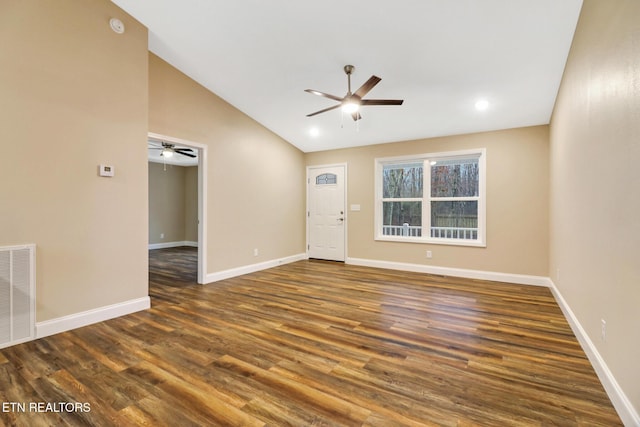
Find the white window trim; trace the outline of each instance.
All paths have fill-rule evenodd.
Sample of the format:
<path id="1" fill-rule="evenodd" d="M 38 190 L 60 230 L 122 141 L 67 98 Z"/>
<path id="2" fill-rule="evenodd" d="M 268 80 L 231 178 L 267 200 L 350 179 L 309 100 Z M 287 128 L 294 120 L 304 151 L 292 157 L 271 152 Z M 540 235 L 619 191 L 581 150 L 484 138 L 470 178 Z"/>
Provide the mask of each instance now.
<path id="1" fill-rule="evenodd" d="M 378 158 L 374 158 L 375 181 L 374 240 L 379 241 L 402 242 L 481 247 L 486 247 L 486 201 L 487 197 L 486 186 L 486 148 L 445 152 L 429 153 L 402 156 Z M 387 236 L 382 234 L 382 208 L 384 200 L 382 196 L 382 175 L 384 164 L 413 163 L 420 161 L 429 161 L 459 157 L 475 156 L 477 154 L 480 172 L 479 183 L 479 197 L 436 198 L 440 200 L 452 199 L 457 200 L 478 200 L 478 238 L 473 240 L 438 238 L 432 238 L 429 233 L 421 237 L 399 236 Z M 430 203 L 425 202 L 432 199 L 424 193 L 422 198 L 393 199 L 396 201 L 422 201 L 423 218 L 430 218 Z M 430 182 L 431 168 L 424 168 L 424 182 Z"/>

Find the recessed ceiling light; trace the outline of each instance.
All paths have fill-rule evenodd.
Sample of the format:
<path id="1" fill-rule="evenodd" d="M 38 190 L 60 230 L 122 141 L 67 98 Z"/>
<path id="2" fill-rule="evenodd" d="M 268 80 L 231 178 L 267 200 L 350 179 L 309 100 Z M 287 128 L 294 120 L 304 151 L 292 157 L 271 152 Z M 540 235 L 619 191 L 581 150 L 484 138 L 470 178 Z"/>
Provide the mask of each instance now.
<path id="1" fill-rule="evenodd" d="M 310 136 L 315 137 L 319 136 L 320 131 L 319 130 L 317 127 L 314 127 L 309 130 L 309 132 Z"/>
<path id="2" fill-rule="evenodd" d="M 475 106 L 476 110 L 480 111 L 484 111 L 488 109 L 489 105 L 489 102 L 485 99 L 481 99 L 477 101 L 476 100 Z"/>

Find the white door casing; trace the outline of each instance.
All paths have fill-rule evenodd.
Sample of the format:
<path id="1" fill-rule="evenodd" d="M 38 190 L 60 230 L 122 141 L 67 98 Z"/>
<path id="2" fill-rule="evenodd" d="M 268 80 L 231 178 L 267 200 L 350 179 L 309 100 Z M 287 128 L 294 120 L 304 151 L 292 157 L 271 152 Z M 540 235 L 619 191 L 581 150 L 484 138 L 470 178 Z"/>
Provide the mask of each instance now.
<path id="1" fill-rule="evenodd" d="M 157 141 L 161 141 L 190 147 L 198 150 L 198 250 L 198 264 L 197 283 L 202 284 L 207 283 L 207 252 L 208 244 L 206 237 L 208 234 L 207 228 L 208 216 L 208 203 L 207 199 L 208 191 L 208 145 L 165 135 L 149 132 L 147 138 Z"/>
<path id="2" fill-rule="evenodd" d="M 337 261 L 345 261 L 346 220 L 346 164 L 307 167 L 307 244 L 309 258 L 314 258 Z"/>

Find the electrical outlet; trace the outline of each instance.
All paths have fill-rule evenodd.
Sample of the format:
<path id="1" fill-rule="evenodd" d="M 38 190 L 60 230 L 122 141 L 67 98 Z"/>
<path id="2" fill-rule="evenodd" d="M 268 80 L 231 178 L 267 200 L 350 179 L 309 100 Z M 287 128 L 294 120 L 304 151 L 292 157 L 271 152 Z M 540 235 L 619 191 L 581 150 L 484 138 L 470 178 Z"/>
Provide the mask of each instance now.
<path id="1" fill-rule="evenodd" d="M 258 256 L 259 255 L 259 251 L 258 248 L 254 248 L 253 253 L 254 256 Z"/>
<path id="2" fill-rule="evenodd" d="M 606 321 L 603 319 L 601 319 L 601 339 L 604 341 L 606 341 Z"/>
<path id="3" fill-rule="evenodd" d="M 163 239 L 164 239 L 165 235 L 164 233 L 160 233 L 160 238 Z"/>
<path id="4" fill-rule="evenodd" d="M 428 250 L 426 252 L 426 258 L 431 259 L 432 257 L 432 251 Z"/>

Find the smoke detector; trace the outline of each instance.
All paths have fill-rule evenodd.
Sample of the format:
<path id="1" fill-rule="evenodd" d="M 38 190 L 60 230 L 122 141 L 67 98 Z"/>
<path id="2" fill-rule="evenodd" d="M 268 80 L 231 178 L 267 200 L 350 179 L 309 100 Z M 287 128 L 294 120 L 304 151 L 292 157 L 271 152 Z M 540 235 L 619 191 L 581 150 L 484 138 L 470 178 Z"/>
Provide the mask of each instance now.
<path id="1" fill-rule="evenodd" d="M 115 33 L 119 34 L 123 34 L 125 30 L 125 27 L 122 21 L 116 18 L 111 18 L 109 22 L 111 28 Z"/>

